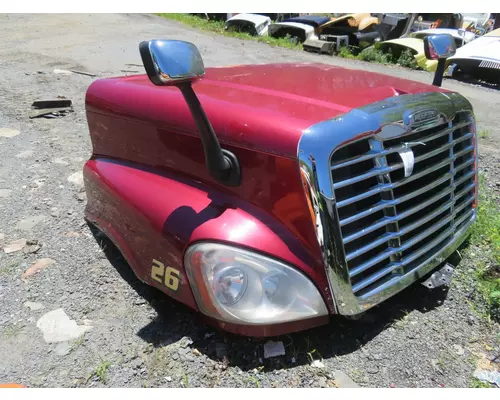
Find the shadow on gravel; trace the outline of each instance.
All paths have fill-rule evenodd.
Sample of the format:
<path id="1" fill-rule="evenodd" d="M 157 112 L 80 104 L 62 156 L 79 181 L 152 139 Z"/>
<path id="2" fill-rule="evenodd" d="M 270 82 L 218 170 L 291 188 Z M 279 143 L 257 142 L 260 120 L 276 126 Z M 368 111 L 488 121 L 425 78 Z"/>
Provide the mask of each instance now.
<path id="1" fill-rule="evenodd" d="M 455 81 L 467 84 L 479 86 L 484 88 L 496 90 L 500 90 L 500 79 L 496 82 L 491 81 L 477 78 L 473 76 L 466 74 L 462 72 L 458 72 L 450 79 L 451 81 L 455 80 Z"/>
<path id="2" fill-rule="evenodd" d="M 202 322 L 199 314 L 165 295 L 160 291 L 140 281 L 116 248 L 103 234 L 91 228 L 92 233 L 103 250 L 108 260 L 137 293 L 155 309 L 157 315 L 148 325 L 138 328 L 138 336 L 155 347 L 161 347 L 178 342 L 182 337 L 189 337 L 193 342 L 191 346 L 214 361 L 220 362 L 224 366 L 237 366 L 243 370 L 258 368 L 269 371 L 310 363 L 312 359 L 325 359 L 354 352 L 414 309 L 424 313 L 430 311 L 441 305 L 447 296 L 447 289 L 429 290 L 422 285 L 416 284 L 369 311 L 359 320 L 351 320 L 337 316 L 332 316 L 329 325 L 310 330 L 272 338 L 247 338 L 216 331 Z M 269 340 L 282 341 L 286 350 L 286 356 L 264 359 L 263 345 Z"/>

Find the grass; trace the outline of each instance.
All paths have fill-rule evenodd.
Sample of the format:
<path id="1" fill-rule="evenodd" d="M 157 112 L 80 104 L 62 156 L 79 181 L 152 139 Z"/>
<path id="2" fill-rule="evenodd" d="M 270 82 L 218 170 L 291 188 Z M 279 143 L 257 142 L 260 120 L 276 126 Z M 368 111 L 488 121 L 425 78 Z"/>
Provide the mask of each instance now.
<path id="1" fill-rule="evenodd" d="M 500 323 L 500 206 L 493 196 L 491 192 L 484 183 L 484 179 L 481 175 L 480 182 L 478 212 L 477 221 L 472 232 L 471 241 L 478 249 L 481 253 L 481 258 L 474 272 L 478 287 L 487 304 L 490 318 Z"/>
<path id="2" fill-rule="evenodd" d="M 469 385 L 470 388 L 493 388 L 493 387 L 490 383 L 486 382 L 482 382 L 482 381 L 474 377 L 473 377 Z"/>
<path id="3" fill-rule="evenodd" d="M 347 47 L 343 47 L 337 55 L 342 58 L 353 59 L 375 63 L 384 64 L 393 64 L 398 65 L 412 69 L 417 69 L 418 66 L 411 50 L 407 49 L 403 50 L 397 49 L 390 49 L 386 52 L 384 52 L 379 48 L 377 44 L 368 48 L 366 44 L 360 44 L 360 47 L 351 46 Z"/>
<path id="4" fill-rule="evenodd" d="M 17 256 L 15 259 L 7 261 L 4 265 L 0 265 L 0 275 L 8 275 L 14 272 L 16 272 L 15 271 L 22 261 L 22 257 Z"/>
<path id="5" fill-rule="evenodd" d="M 483 129 L 478 131 L 478 137 L 484 139 L 488 138 L 490 134 L 489 130 L 485 129 Z"/>
<path id="6" fill-rule="evenodd" d="M 255 383 L 256 388 L 260 388 L 260 383 L 258 379 L 255 377 L 251 376 L 247 379 L 249 379 L 249 381 L 253 383 L 254 385 Z"/>
<path id="7" fill-rule="evenodd" d="M 107 384 L 107 374 L 108 370 L 111 365 L 110 361 L 103 360 L 97 367 L 93 372 L 90 377 L 94 376 L 98 378 L 103 384 Z"/>
<path id="8" fill-rule="evenodd" d="M 6 326 L 5 326 L 2 332 L 4 337 L 9 338 L 13 338 L 19 335 L 19 333 L 23 330 L 24 326 L 20 324 L 10 324 Z"/>
<path id="9" fill-rule="evenodd" d="M 282 38 L 275 38 L 268 36 L 253 36 L 247 33 L 232 31 L 226 31 L 224 28 L 225 22 L 221 21 L 209 20 L 192 15 L 176 13 L 159 13 L 155 14 L 164 18 L 177 21 L 189 26 L 205 31 L 216 33 L 225 36 L 265 43 L 274 46 L 292 49 L 302 50 L 302 43 L 296 43 L 288 37 Z"/>
<path id="10" fill-rule="evenodd" d="M 183 376 L 183 383 L 186 388 L 189 388 L 190 386 L 188 376 L 189 375 L 185 374 Z"/>

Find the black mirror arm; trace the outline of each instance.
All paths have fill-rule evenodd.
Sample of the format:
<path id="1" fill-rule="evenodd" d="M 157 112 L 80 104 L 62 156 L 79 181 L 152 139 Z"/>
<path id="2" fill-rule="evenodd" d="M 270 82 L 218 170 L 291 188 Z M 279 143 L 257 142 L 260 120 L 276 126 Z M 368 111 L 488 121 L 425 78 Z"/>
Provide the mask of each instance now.
<path id="1" fill-rule="evenodd" d="M 212 177 L 222 184 L 229 186 L 239 186 L 241 179 L 241 172 L 239 162 L 236 156 L 232 153 L 226 150 L 221 149 L 220 144 L 198 98 L 195 93 L 190 82 L 177 85 L 181 92 L 188 106 L 197 126 L 204 148 L 206 165 Z"/>
<path id="2" fill-rule="evenodd" d="M 438 62 L 433 81 L 433 85 L 440 87 L 442 84 L 443 77 L 445 69 L 446 59 L 442 58 L 441 58 L 437 60 L 439 61 Z"/>

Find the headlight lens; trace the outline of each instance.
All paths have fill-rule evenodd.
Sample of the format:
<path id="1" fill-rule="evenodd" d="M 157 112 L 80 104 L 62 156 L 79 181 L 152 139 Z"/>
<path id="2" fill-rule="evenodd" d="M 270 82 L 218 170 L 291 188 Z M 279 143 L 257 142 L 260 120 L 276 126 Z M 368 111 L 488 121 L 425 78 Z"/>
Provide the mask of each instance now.
<path id="1" fill-rule="evenodd" d="M 263 324 L 287 322 L 329 314 L 318 290 L 308 278 L 296 269 L 278 261 L 256 253 L 217 243 L 199 243 L 190 247 L 185 256 L 185 268 L 198 305 L 201 311 L 210 316 L 230 322 L 252 324 Z"/>

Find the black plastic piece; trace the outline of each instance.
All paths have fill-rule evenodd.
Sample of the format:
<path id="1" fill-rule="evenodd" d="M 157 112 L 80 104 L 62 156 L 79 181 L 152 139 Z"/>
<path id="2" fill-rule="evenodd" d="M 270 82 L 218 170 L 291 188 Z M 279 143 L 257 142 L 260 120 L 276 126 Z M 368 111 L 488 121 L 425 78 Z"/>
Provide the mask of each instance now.
<path id="1" fill-rule="evenodd" d="M 433 85 L 440 87 L 442 85 L 443 75 L 444 75 L 446 59 L 442 58 L 444 59 L 438 59 L 438 62 L 433 81 Z"/>
<path id="2" fill-rule="evenodd" d="M 241 181 L 241 172 L 239 162 L 236 156 L 227 150 L 222 150 L 219 142 L 207 117 L 198 98 L 195 93 L 190 83 L 183 83 L 177 85 L 181 91 L 185 100 L 188 105 L 196 124 L 203 143 L 206 163 L 208 169 L 212 177 L 220 183 L 229 186 L 239 186 Z"/>
<path id="3" fill-rule="evenodd" d="M 149 47 L 149 41 L 142 41 L 139 45 L 139 51 L 147 74 L 150 80 L 156 85 L 162 85 L 163 83 L 159 78 L 154 66 L 151 53 Z"/>

